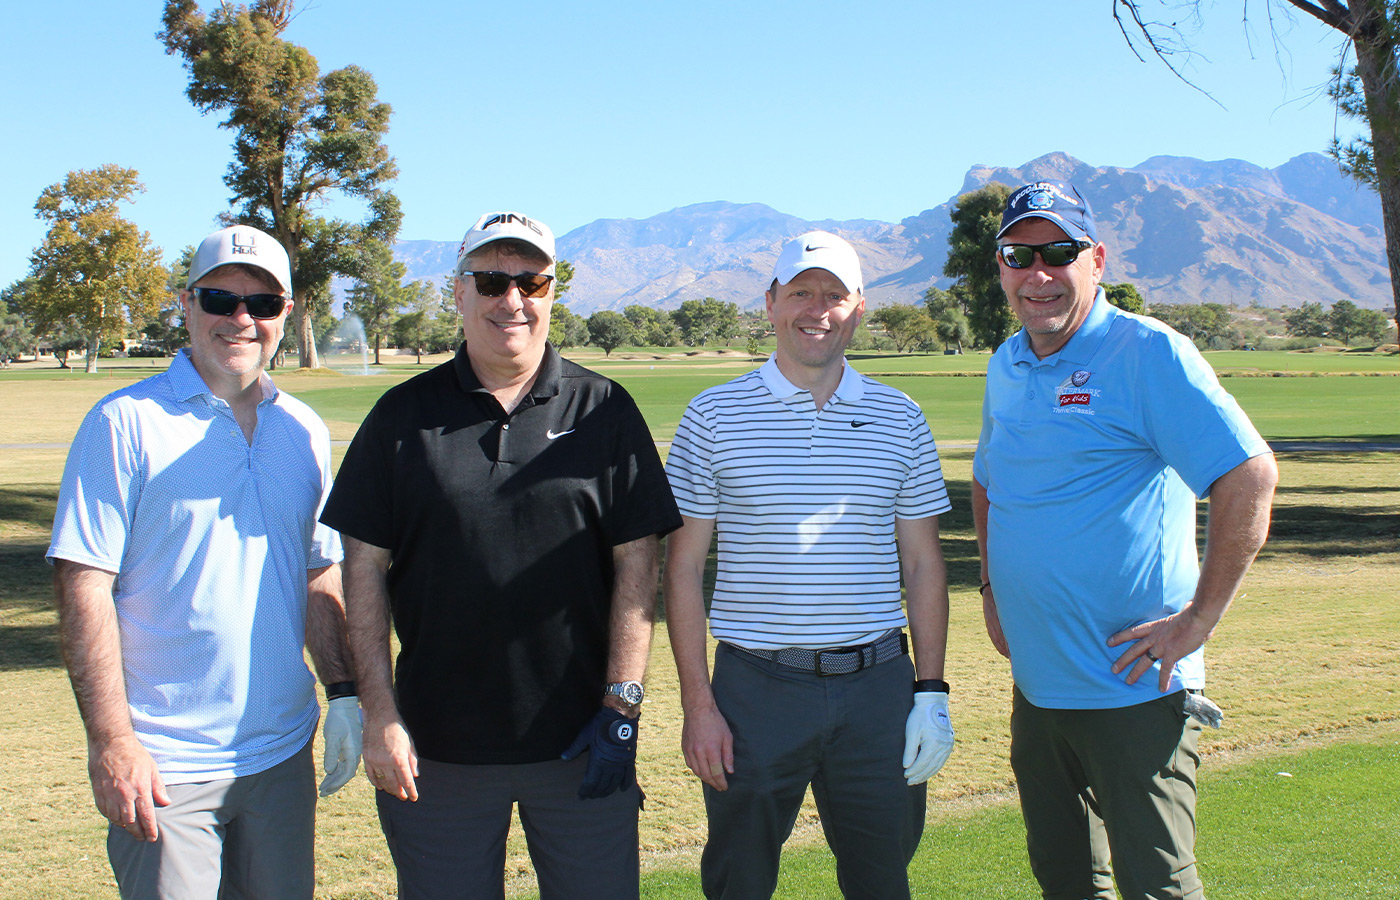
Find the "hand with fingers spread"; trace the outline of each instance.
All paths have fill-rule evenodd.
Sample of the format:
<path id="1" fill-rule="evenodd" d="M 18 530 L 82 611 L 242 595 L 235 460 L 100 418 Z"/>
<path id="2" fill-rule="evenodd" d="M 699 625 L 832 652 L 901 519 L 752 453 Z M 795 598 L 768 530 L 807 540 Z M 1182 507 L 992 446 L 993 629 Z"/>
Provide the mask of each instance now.
<path id="1" fill-rule="evenodd" d="M 151 754 L 132 735 L 109 740 L 101 745 L 91 744 L 89 752 L 89 773 L 97 808 L 110 821 L 138 840 L 155 842 L 160 834 L 154 808 L 167 805 L 171 802 Z"/>
<path id="2" fill-rule="evenodd" d="M 1128 670 L 1126 683 L 1133 684 L 1154 666 L 1160 665 L 1159 692 L 1168 692 L 1173 670 L 1177 662 L 1199 649 L 1211 635 L 1213 629 L 1205 627 L 1194 614 L 1194 605 L 1164 618 L 1142 623 L 1114 634 L 1107 641 L 1108 646 L 1113 647 L 1134 642 L 1113 664 L 1112 671 L 1116 675 Z"/>
<path id="3" fill-rule="evenodd" d="M 712 704 L 706 707 L 685 714 L 682 738 L 683 753 L 687 765 L 703 782 L 720 791 L 727 790 L 728 785 L 726 776 L 734 773 L 734 746 L 732 732 L 718 708 Z"/>

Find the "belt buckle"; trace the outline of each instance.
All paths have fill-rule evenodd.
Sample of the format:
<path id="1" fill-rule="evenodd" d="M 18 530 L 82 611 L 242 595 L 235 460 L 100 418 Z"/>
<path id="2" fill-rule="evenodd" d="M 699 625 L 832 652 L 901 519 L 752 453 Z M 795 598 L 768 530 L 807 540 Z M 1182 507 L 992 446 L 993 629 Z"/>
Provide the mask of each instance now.
<path id="1" fill-rule="evenodd" d="M 866 667 L 865 650 L 869 645 L 863 645 L 858 647 L 838 648 L 815 651 L 814 664 L 815 673 L 820 677 L 830 677 L 838 675 L 852 674 L 862 670 Z M 822 659 L 824 654 L 856 654 L 858 664 L 856 668 L 847 672 L 837 672 L 827 673 L 822 670 Z"/>

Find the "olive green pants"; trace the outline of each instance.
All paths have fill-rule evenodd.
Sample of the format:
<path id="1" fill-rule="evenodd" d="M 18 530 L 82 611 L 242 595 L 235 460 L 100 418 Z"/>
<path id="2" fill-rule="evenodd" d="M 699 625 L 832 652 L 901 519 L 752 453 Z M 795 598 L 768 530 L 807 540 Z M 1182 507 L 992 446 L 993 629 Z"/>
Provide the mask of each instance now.
<path id="1" fill-rule="evenodd" d="M 1183 691 L 1137 705 L 1112 709 L 1046 709 L 1031 705 L 1017 689 L 1013 696 L 1011 762 L 1019 787 L 1031 867 L 1046 900 L 1113 900 L 1115 879 L 1123 900 L 1201 900 L 1203 896 L 1194 857 L 1197 747 L 1201 726 L 1182 712 Z"/>

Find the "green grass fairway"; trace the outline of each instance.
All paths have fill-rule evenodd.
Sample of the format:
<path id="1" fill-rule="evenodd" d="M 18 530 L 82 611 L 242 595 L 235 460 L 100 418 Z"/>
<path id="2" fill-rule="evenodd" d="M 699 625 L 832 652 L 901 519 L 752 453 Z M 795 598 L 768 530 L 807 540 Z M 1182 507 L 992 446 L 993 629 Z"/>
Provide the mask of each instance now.
<path id="1" fill-rule="evenodd" d="M 1277 755 L 1217 771 L 1207 764 L 1200 779 L 1198 866 L 1208 896 L 1217 900 L 1329 900 L 1333 898 L 1393 898 L 1400 895 L 1400 803 L 1376 804 L 1373 796 L 1379 786 L 1392 784 L 1400 762 L 1400 748 L 1393 732 L 1386 741 L 1316 747 L 1293 754 Z M 992 802 L 973 811 L 934 813 L 910 870 L 911 892 L 916 897 L 981 898 L 1029 898 L 1038 893 L 1026 859 L 1024 830 L 1015 799 Z M 775 900 L 839 897 L 832 855 L 823 847 L 809 847 L 785 853 Z M 699 872 L 691 869 L 650 873 L 643 880 L 642 896 L 663 900 L 700 896 Z"/>
<path id="2" fill-rule="evenodd" d="M 1226 728 L 1203 737 L 1202 865 L 1211 898 L 1399 897 L 1394 747 L 1400 734 L 1400 605 L 1395 602 L 1400 570 L 1400 458 L 1395 453 L 1284 453 L 1270 539 L 1208 651 L 1211 693 L 1226 709 Z M 0 476 L 0 773 L 0 900 L 84 900 L 116 896 L 103 845 L 105 833 L 88 785 L 83 731 L 60 659 L 45 550 L 68 441 L 100 396 L 161 368 L 144 364 L 105 367 L 96 378 L 55 370 L 0 371 Z M 1005 799 L 1014 788 L 1008 765 L 1009 668 L 985 639 L 977 592 L 977 560 L 969 504 L 972 451 L 980 415 L 985 356 L 856 356 L 854 366 L 892 382 L 921 403 L 939 440 L 953 509 L 939 522 L 952 593 L 948 670 L 959 749 L 931 785 L 929 831 L 913 867 L 916 897 L 1032 897 L 1018 813 Z M 649 796 L 640 829 L 648 897 L 697 896 L 695 872 L 706 829 L 700 789 L 681 758 L 679 690 L 663 628 L 654 642 L 639 750 L 639 776 Z M 1224 379 L 1268 438 L 1400 439 L 1400 377 L 1250 377 Z M 318 806 L 317 868 L 319 900 L 393 897 L 394 877 L 367 780 L 359 778 Z M 636 398 L 658 441 L 669 441 L 687 401 L 697 392 L 755 367 L 743 354 L 613 355 L 585 351 L 571 356 L 620 380 Z M 278 370 L 278 384 L 323 414 L 336 441 L 348 440 L 384 389 L 441 361 L 392 360 L 373 375 Z M 830 861 L 810 799 L 789 846 L 779 897 L 836 897 Z M 1308 365 L 1398 370 L 1396 356 L 1240 353 L 1269 372 Z M 526 896 L 535 887 L 517 826 L 508 844 L 509 895 Z M 1242 365 L 1227 354 L 1207 354 L 1214 364 Z"/>

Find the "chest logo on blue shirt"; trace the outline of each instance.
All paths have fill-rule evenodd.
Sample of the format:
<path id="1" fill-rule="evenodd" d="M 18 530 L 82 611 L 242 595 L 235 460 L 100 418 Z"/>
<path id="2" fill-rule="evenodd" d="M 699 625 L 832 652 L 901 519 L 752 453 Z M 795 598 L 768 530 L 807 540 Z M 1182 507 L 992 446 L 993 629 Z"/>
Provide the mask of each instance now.
<path id="1" fill-rule="evenodd" d="M 1093 374 L 1087 370 L 1076 370 L 1056 388 L 1056 404 L 1053 411 L 1057 413 L 1071 413 L 1085 415 L 1095 415 L 1094 402 L 1102 393 L 1100 389 L 1085 387 Z"/>

